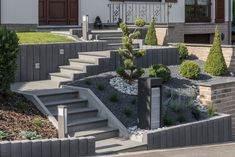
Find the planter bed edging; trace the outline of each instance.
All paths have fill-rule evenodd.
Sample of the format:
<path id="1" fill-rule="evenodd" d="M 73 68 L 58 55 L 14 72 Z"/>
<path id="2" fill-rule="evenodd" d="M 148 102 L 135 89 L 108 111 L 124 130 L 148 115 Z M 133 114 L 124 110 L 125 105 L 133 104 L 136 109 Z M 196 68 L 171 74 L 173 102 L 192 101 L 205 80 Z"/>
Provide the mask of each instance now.
<path id="1" fill-rule="evenodd" d="M 155 149 L 162 149 L 171 148 L 182 147 L 200 145 L 211 144 L 232 141 L 232 137 L 231 116 L 226 114 L 218 114 L 220 115 L 205 120 L 174 126 L 155 131 L 144 135 L 144 141 L 146 141 L 148 145 L 148 149 L 150 150 Z"/>
<path id="2" fill-rule="evenodd" d="M 88 137 L 84 138 L 78 138 L 56 139 L 35 140 L 31 141 L 29 140 L 17 141 L 10 141 L 0 142 L 0 156 L 3 157 L 46 157 L 44 156 L 53 157 L 72 157 L 87 156 L 91 156 L 95 154 L 95 138 L 93 137 Z"/>

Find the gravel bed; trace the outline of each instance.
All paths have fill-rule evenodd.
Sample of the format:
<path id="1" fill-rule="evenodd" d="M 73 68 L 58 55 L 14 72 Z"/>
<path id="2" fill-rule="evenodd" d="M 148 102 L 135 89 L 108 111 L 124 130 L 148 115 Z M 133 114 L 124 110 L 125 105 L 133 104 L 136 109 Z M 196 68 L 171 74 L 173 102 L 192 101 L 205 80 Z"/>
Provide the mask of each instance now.
<path id="1" fill-rule="evenodd" d="M 180 93 L 183 95 L 191 96 L 195 96 L 195 93 L 198 94 L 198 91 L 197 84 L 204 82 L 217 81 L 223 79 L 231 78 L 228 73 L 227 75 L 218 77 L 219 76 L 211 76 L 204 72 L 204 66 L 205 62 L 201 60 L 194 60 L 200 67 L 201 68 L 201 72 L 198 78 L 199 79 L 193 80 L 187 79 L 183 77 L 179 74 L 179 67 L 178 65 L 174 66 L 168 66 L 168 67 L 171 71 L 171 75 L 172 77 L 170 81 L 165 84 L 165 86 L 170 88 L 174 90 L 178 93 Z"/>
<path id="2" fill-rule="evenodd" d="M 113 78 L 117 76 L 115 72 L 109 72 L 101 74 L 79 80 L 73 83 L 72 85 L 91 89 L 97 96 L 109 109 L 126 127 L 132 127 L 137 125 L 137 111 L 136 102 L 137 96 L 123 94 L 112 87 L 109 83 L 111 78 Z M 226 78 L 232 78 L 229 75 L 221 77 L 216 77 L 208 75 L 204 71 L 204 62 L 200 60 L 193 60 L 198 63 L 201 68 L 201 74 L 197 80 L 193 80 L 187 79 L 183 77 L 179 74 L 179 65 L 173 66 L 168 66 L 171 71 L 172 75 L 171 80 L 164 85 L 164 97 L 169 97 L 169 90 L 174 91 L 179 95 L 181 95 L 184 97 L 193 97 L 195 98 L 198 94 L 198 89 L 197 84 L 203 82 L 220 80 Z M 118 101 L 113 103 L 110 99 L 113 95 L 117 95 Z M 126 109 L 131 110 L 131 113 L 126 114 Z M 102 90 L 98 89 L 101 85 L 104 89 Z M 145 69 L 145 76 L 147 76 L 147 69 Z"/>

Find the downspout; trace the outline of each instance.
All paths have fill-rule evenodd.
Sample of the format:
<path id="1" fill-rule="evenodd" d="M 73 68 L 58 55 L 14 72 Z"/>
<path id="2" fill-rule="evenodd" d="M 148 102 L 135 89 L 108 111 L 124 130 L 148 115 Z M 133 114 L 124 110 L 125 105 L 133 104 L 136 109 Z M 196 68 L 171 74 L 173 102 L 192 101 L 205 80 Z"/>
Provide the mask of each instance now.
<path id="1" fill-rule="evenodd" d="M 232 6 L 231 1 L 233 0 L 229 0 L 229 18 L 228 29 L 229 35 L 228 33 L 229 46 L 231 43 L 232 38 L 231 40 L 232 32 L 232 27 L 231 29 L 232 25 L 232 12 L 231 14 L 232 10 L 231 8 Z"/>

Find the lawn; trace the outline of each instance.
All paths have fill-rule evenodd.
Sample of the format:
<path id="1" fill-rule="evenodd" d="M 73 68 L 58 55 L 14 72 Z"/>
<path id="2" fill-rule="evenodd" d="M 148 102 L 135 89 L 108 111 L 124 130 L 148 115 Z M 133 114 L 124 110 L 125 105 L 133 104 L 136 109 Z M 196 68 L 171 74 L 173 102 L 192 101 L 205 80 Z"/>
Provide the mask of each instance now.
<path id="1" fill-rule="evenodd" d="M 62 35 L 60 35 L 44 32 L 21 32 L 17 33 L 17 34 L 19 38 L 19 42 L 20 44 L 37 43 L 56 43 L 71 42 L 75 42 L 75 40 L 69 38 Z"/>

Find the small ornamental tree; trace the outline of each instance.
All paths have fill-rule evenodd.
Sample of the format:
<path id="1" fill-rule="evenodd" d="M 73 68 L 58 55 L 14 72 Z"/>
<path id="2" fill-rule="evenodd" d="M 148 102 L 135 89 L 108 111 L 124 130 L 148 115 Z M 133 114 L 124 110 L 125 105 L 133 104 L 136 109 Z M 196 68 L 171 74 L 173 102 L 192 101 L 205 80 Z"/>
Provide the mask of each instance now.
<path id="1" fill-rule="evenodd" d="M 6 27 L 0 27 L 0 93 L 5 94 L 9 92 L 10 88 L 10 84 L 14 82 L 15 80 L 15 75 L 17 67 L 16 61 L 19 50 L 19 46 L 18 42 L 19 40 L 15 32 L 13 31 L 8 30 Z"/>
<path id="2" fill-rule="evenodd" d="M 225 74 L 227 71 L 227 65 L 226 65 L 224 57 L 222 51 L 220 40 L 220 32 L 217 25 L 215 32 L 215 35 L 212 48 L 211 48 L 205 64 L 205 72 L 207 72 L 207 73 L 215 76 L 219 76 Z"/>
<path id="3" fill-rule="evenodd" d="M 137 58 L 144 56 L 146 51 L 142 49 L 137 51 L 133 49 L 133 39 L 137 39 L 140 35 L 140 32 L 136 31 L 132 32 L 134 33 L 130 33 L 128 32 L 130 31 L 125 31 L 129 33 L 123 33 L 124 35 L 122 40 L 123 46 L 123 47 L 119 49 L 119 53 L 121 56 L 124 62 L 124 65 L 116 70 L 117 74 L 121 76 L 123 79 L 127 80 L 130 85 L 134 80 L 135 80 L 142 76 L 144 72 L 145 71 L 141 68 L 137 68 L 135 62 Z"/>
<path id="4" fill-rule="evenodd" d="M 152 20 L 151 20 L 149 28 L 146 36 L 144 42 L 146 45 L 152 45 L 153 46 L 158 44 L 156 33 L 155 26 L 155 20 L 153 17 Z"/>

